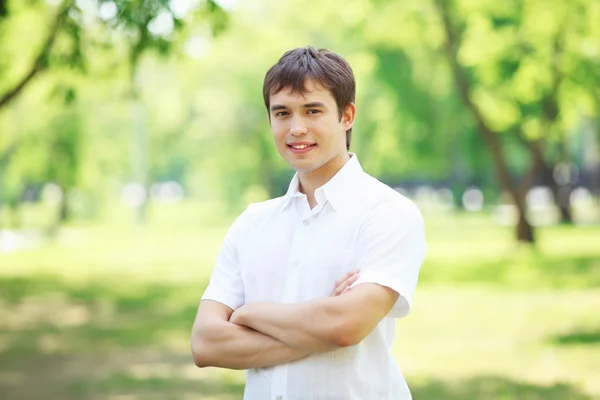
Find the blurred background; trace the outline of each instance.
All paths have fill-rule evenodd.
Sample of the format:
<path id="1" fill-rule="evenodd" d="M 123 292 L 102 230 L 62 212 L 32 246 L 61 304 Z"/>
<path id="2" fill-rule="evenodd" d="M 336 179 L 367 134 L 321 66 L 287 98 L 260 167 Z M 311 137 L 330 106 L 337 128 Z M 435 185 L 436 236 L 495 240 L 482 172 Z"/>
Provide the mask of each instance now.
<path id="1" fill-rule="evenodd" d="M 335 51 L 351 62 L 357 81 L 357 118 L 351 145 L 366 171 L 417 202 L 425 217 L 429 247 L 411 314 L 399 322 L 393 351 L 416 399 L 600 399 L 600 23 L 600 1 L 484 0 L 330 0 L 326 2 L 255 0 L 0 0 L 0 399 L 241 399 L 244 372 L 194 368 L 189 351 L 189 332 L 225 231 L 248 203 L 283 195 L 293 174 L 274 149 L 261 92 L 265 72 L 288 49 L 310 45 Z"/>

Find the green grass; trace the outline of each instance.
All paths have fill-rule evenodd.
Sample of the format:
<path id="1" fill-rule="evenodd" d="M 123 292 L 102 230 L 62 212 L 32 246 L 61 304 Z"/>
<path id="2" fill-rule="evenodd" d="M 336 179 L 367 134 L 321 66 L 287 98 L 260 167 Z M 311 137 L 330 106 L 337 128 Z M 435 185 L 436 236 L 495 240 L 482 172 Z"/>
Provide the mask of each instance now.
<path id="1" fill-rule="evenodd" d="M 180 209 L 165 207 L 153 210 L 153 223 L 145 230 L 131 228 L 122 211 L 109 224 L 93 227 L 83 225 L 66 227 L 55 241 L 35 250 L 0 255 L 0 399 L 240 399 L 244 381 L 243 372 L 194 368 L 189 353 L 189 333 L 200 297 L 208 281 L 216 253 L 231 218 L 220 217 L 221 222 L 204 223 L 192 207 Z M 416 399 L 532 399 L 594 399 L 600 397 L 600 227 L 548 227 L 539 231 L 539 244 L 534 250 L 513 244 L 510 229 L 495 226 L 491 220 L 482 216 L 426 215 L 429 249 L 410 316 L 399 322 L 393 351 Z"/>

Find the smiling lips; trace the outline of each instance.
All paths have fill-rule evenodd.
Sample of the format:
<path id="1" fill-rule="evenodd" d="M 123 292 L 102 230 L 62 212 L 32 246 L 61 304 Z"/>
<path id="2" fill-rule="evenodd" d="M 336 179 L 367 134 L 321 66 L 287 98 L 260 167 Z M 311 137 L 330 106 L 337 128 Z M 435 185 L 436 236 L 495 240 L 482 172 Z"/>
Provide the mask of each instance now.
<path id="1" fill-rule="evenodd" d="M 302 142 L 304 143 L 295 142 L 287 144 L 288 148 L 295 154 L 305 154 L 313 150 L 316 145 L 315 143 L 310 143 Z"/>

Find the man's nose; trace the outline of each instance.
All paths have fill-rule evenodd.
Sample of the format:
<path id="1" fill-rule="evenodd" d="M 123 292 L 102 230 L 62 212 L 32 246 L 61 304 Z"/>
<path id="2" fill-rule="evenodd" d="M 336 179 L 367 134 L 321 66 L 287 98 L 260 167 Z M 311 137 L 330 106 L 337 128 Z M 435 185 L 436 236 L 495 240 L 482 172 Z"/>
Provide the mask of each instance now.
<path id="1" fill-rule="evenodd" d="M 294 136 L 303 135 L 307 133 L 307 129 L 303 123 L 302 122 L 301 118 L 297 117 L 296 117 L 292 119 L 290 129 L 290 134 Z"/>

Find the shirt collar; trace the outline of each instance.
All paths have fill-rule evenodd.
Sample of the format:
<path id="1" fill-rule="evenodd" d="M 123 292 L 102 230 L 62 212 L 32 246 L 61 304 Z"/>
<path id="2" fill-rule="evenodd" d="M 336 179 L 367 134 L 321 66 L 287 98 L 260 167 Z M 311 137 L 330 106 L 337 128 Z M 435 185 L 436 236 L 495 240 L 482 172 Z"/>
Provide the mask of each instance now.
<path id="1" fill-rule="evenodd" d="M 339 209 L 347 199 L 350 191 L 358 186 L 358 179 L 362 176 L 363 170 L 355 153 L 350 153 L 350 158 L 338 172 L 327 182 L 322 186 L 316 189 L 315 196 L 320 203 L 323 195 L 336 211 Z M 283 207 L 284 209 L 293 202 L 296 197 L 306 196 L 299 191 L 299 176 L 296 171 L 291 181 L 283 200 Z"/>

